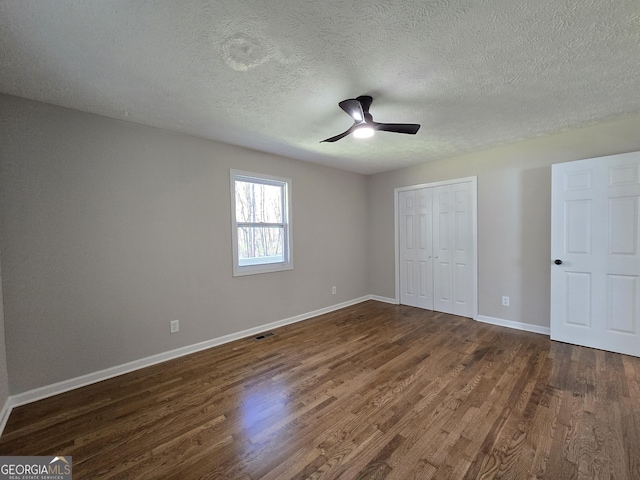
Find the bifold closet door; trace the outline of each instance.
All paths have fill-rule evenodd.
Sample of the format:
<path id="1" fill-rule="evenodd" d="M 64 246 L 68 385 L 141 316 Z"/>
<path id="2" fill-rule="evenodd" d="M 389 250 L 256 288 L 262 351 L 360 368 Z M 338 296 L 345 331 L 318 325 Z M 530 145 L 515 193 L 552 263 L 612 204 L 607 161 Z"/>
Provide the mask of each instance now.
<path id="1" fill-rule="evenodd" d="M 472 186 L 470 182 L 460 183 L 433 187 L 433 229 L 434 289 L 434 310 L 469 317 L 473 316 L 472 290 L 473 286 L 473 247 Z"/>
<path id="2" fill-rule="evenodd" d="M 433 297 L 432 246 L 432 194 L 431 189 L 424 188 L 399 192 L 399 213 L 400 281 L 400 300 L 402 304 L 429 309 L 433 309 Z"/>
<path id="3" fill-rule="evenodd" d="M 473 318 L 474 311 L 473 288 L 474 263 L 473 240 L 473 185 L 470 181 L 402 191 L 398 194 L 399 206 L 399 247 L 400 303 Z"/>

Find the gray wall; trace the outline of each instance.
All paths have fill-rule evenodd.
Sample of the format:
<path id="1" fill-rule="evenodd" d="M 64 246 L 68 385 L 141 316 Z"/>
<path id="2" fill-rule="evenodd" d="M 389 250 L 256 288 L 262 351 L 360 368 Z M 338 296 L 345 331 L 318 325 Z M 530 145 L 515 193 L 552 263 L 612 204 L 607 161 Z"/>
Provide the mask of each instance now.
<path id="1" fill-rule="evenodd" d="M 366 295 L 367 177 L 360 175 L 22 99 L 0 95 L 0 248 L 2 252 L 5 320 L 10 393 L 15 394 L 152 355 L 315 310 Z M 232 277 L 229 178 L 230 168 L 292 178 L 293 189 L 293 240 L 294 270 L 242 277 Z M 169 321 L 180 318 L 180 333 L 169 334 Z M 331 286 L 337 285 L 337 295 L 331 295 Z"/>
<path id="2" fill-rule="evenodd" d="M 471 176 L 478 177 L 478 270 L 479 282 L 478 301 L 479 315 L 549 327 L 550 255 L 550 213 L 551 165 L 555 163 L 640 150 L 640 115 L 626 119 L 539 138 L 511 145 L 371 176 L 369 180 L 369 293 L 389 297 L 395 297 L 394 216 L 394 188 Z M 510 295 L 511 307 L 503 307 L 500 300 L 503 295 Z"/>
<path id="3" fill-rule="evenodd" d="M 640 116 L 367 177 L 320 166 L 21 99 L 0 94 L 0 244 L 6 344 L 6 366 L 0 329 L 0 401 L 9 391 L 10 395 L 314 310 L 366 295 L 395 296 L 393 190 L 397 187 L 478 175 L 479 217 L 479 314 L 542 326 L 549 325 L 550 164 L 640 149 Z M 230 168 L 293 178 L 294 271 L 232 278 L 229 179 Z M 181 332 L 169 335 L 169 320 L 181 319 Z M 501 307 L 500 296 L 510 295 L 512 307 Z M 338 295 L 331 295 L 331 285 L 338 286 Z"/>

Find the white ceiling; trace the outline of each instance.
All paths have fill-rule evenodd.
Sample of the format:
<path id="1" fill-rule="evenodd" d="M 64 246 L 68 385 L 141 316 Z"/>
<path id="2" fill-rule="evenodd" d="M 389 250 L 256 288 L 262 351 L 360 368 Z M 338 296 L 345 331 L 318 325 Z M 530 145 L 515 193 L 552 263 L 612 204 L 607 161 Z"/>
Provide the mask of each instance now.
<path id="1" fill-rule="evenodd" d="M 19 96 L 364 173 L 373 173 L 452 156 L 640 112 L 640 0 L 419 0 L 392 2 L 385 0 L 109 0 L 0 0 L 0 91 Z M 378 122 L 423 124 L 416 136 L 379 132 L 373 139 L 359 140 L 350 136 L 335 143 L 318 143 L 347 129 L 353 122 L 337 105 L 339 101 L 365 94 L 375 97 L 370 111 Z"/>

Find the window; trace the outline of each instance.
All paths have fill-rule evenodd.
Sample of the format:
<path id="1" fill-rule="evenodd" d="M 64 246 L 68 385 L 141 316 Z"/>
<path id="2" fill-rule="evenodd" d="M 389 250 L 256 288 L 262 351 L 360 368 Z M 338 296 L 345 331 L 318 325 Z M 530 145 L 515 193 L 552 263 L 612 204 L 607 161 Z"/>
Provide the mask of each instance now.
<path id="1" fill-rule="evenodd" d="M 293 269 L 290 226 L 291 214 L 291 180 L 282 178 L 246 172 L 231 170 L 231 190 L 233 253 L 233 275 L 237 276 Z"/>

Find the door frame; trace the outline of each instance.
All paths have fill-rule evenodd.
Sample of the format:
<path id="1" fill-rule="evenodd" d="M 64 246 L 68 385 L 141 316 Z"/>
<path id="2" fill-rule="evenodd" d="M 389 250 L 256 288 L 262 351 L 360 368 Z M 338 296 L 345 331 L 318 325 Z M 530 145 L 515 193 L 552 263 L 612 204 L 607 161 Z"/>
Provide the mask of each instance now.
<path id="1" fill-rule="evenodd" d="M 477 176 L 473 176 L 442 181 L 428 183 L 394 188 L 394 238 L 395 260 L 395 303 L 400 305 L 400 254 L 399 231 L 399 196 L 400 192 L 433 187 L 463 183 L 471 183 L 472 201 L 472 229 L 473 261 L 471 262 L 472 270 L 472 291 L 473 319 L 477 321 L 478 313 L 478 274 L 477 209 Z"/>

